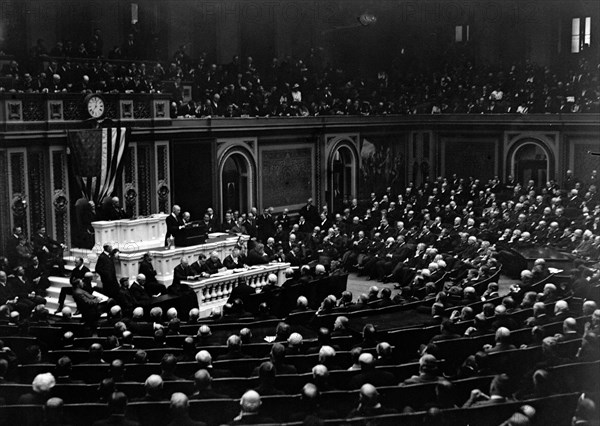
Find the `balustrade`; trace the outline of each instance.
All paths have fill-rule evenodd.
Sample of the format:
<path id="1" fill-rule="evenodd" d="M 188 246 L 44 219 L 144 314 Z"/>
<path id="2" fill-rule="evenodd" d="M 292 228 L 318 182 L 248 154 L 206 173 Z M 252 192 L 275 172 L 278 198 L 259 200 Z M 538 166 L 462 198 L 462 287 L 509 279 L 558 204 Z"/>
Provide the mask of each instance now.
<path id="1" fill-rule="evenodd" d="M 252 287 L 258 290 L 267 284 L 269 274 L 275 274 L 278 278 L 278 283 L 283 283 L 285 280 L 285 270 L 291 265 L 288 263 L 272 263 L 272 264 L 261 266 L 254 266 L 239 272 L 228 271 L 217 274 L 205 279 L 196 281 L 181 281 L 193 289 L 197 296 L 201 317 L 207 317 L 214 308 L 220 308 L 225 305 L 233 289 L 238 283 L 240 279 L 245 279 L 246 283 Z"/>

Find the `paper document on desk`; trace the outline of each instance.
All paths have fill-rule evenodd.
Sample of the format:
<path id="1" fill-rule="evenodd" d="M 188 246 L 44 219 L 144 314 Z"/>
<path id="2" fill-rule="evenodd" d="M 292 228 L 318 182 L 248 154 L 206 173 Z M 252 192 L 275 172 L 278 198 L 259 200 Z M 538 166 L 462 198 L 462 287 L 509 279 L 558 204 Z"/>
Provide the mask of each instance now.
<path id="1" fill-rule="evenodd" d="M 218 277 L 225 276 L 233 274 L 233 270 L 226 270 L 228 271 L 224 271 L 216 273 L 211 275 L 211 277 Z"/>
<path id="2" fill-rule="evenodd" d="M 105 295 L 96 291 L 94 291 L 93 290 L 92 295 L 100 300 L 100 303 L 106 302 L 109 298 Z"/>
<path id="3" fill-rule="evenodd" d="M 559 269 L 551 267 L 548 267 L 548 271 L 552 274 L 555 274 L 563 272 L 563 269 Z"/>

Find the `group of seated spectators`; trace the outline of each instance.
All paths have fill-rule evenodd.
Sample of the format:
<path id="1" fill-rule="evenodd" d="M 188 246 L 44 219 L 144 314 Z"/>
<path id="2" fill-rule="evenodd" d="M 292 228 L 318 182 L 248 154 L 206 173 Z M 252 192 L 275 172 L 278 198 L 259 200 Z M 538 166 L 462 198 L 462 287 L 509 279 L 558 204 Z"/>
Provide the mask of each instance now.
<path id="1" fill-rule="evenodd" d="M 344 115 L 431 114 L 451 113 L 458 114 L 515 113 L 590 113 L 600 111 L 600 88 L 598 80 L 598 64 L 583 55 L 576 64 L 561 70 L 536 65 L 528 61 L 503 67 L 475 63 L 468 53 L 451 50 L 434 66 L 415 63 L 413 67 L 404 63 L 365 77 L 325 62 L 322 48 L 312 48 L 308 58 L 274 58 L 268 67 L 259 71 L 251 55 L 244 59 L 236 55 L 229 64 L 210 63 L 203 52 L 195 62 L 189 57 L 185 44 L 178 49 L 169 62 L 156 61 L 158 42 L 154 39 L 148 46 L 150 53 L 142 54 L 139 49 L 142 43 L 131 33 L 121 49 L 116 47 L 104 58 L 101 33 L 97 29 L 92 40 L 74 49 L 72 44 L 59 42 L 49 53 L 41 40 L 33 50 L 26 67 L 13 60 L 2 68 L 0 76 L 11 77 L 11 86 L 3 90 L 30 93 L 72 92 L 77 93 L 173 93 L 172 117 L 254 117 Z M 192 86 L 192 100 L 183 101 L 183 82 Z"/>
<path id="2" fill-rule="evenodd" d="M 144 394 L 130 397 L 132 402 L 170 401 L 172 425 L 190 421 L 190 400 L 237 398 L 241 392 L 221 393 L 211 385 L 213 378 L 232 377 L 241 374 L 227 369 L 226 361 L 251 359 L 251 348 L 267 335 L 267 350 L 259 356 L 248 375 L 259 379 L 240 397 L 241 412 L 230 424 L 267 423 L 275 421 L 269 411 L 261 409 L 261 397 L 286 394 L 278 375 L 308 373 L 304 385 L 287 393 L 300 394 L 304 405 L 276 421 L 322 421 L 329 418 L 368 417 L 427 409 L 429 424 L 444 424 L 444 409 L 507 403 L 551 396 L 564 390 L 556 368 L 573 363 L 594 363 L 600 359 L 598 293 L 600 281 L 600 205 L 595 174 L 580 180 L 569 171 L 559 186 L 554 180 L 538 188 L 532 180 L 524 185 L 509 177 L 506 182 L 440 177 L 419 187 L 410 186 L 401 194 L 373 194 L 365 204 L 354 200 L 342 212 L 331 214 L 325 205 L 320 211 L 310 201 L 293 216 L 287 210 L 276 216 L 271 208 L 245 213 L 227 211 L 222 222 L 211 208 L 204 217 L 207 226 L 230 233 L 250 235 L 247 246 L 236 246 L 223 261 L 216 252 L 190 263 L 185 257 L 175 269 L 173 284 L 167 288 L 157 282 L 150 254 L 145 257 L 136 280 L 117 279 L 110 246 L 105 247 L 95 267 L 108 300 L 90 316 L 88 295 L 94 274 L 80 260 L 71 274 L 74 298 L 91 335 L 104 336 L 88 346 L 80 347 L 68 324 L 80 322 L 69 307 L 62 308 L 61 317 L 52 317 L 44 305 L 41 286 L 23 273 L 31 264 L 20 265 L 3 258 L 0 274 L 0 322 L 24 336 L 36 327 L 54 327 L 65 330 L 61 340 L 49 342 L 64 353 L 56 360 L 43 344 L 30 345 L 20 354 L 5 344 L 0 355 L 0 382 L 32 380 L 32 391 L 18 398 L 19 403 L 45 405 L 45 416 L 62 416 L 63 400 L 52 393 L 54 387 L 87 379 L 74 374 L 76 363 L 110 366 L 100 382 L 96 401 L 108 403 L 113 421 L 124 418 L 128 399 L 121 384 L 131 381 L 126 366 L 147 363 L 157 370 L 144 379 Z M 249 302 L 258 290 L 242 281 L 232 289 L 225 307 L 202 319 L 196 306 L 181 315 L 173 308 L 166 310 L 151 304 L 156 295 L 171 293 L 197 300 L 183 281 L 209 276 L 225 269 L 237 269 L 272 262 L 291 263 L 283 283 L 273 274 L 257 293 L 268 296 L 254 311 Z M 356 296 L 350 290 L 316 301 L 300 295 L 291 311 L 275 311 L 276 297 L 295 287 L 353 270 L 373 280 L 391 283 Z M 510 269 L 510 252 L 548 246 L 570 257 L 572 269 L 560 278 L 539 258 L 531 269 L 525 267 L 508 291 L 499 289 L 499 274 Z M 388 388 L 435 383 L 437 397 L 414 408 L 400 401 L 393 406 L 379 395 Z M 418 327 L 419 352 L 413 354 L 409 340 L 393 340 L 391 326 L 403 313 L 395 308 L 410 309 L 411 328 Z M 354 409 L 342 412 L 319 402 L 337 389 L 356 389 L 360 397 Z M 574 424 L 592 424 L 597 415 L 595 396 L 586 394 L 579 399 L 574 415 Z M 452 392 L 465 378 L 493 376 L 488 389 L 475 389 L 461 401 Z M 541 355 L 521 363 L 491 363 L 499 354 L 541 349 Z M 535 409 L 526 404 L 505 424 L 535 424 Z M 57 363 L 33 378 L 21 378 L 18 365 L 37 365 Z M 159 364 L 148 362 L 153 347 L 165 349 Z M 342 383 L 334 381 L 331 371 L 355 371 Z M 50 241 L 41 228 L 38 237 L 48 250 L 61 244 Z M 273 331 L 260 331 L 260 321 L 280 321 Z M 393 369 L 416 361 L 414 374 L 401 373 Z M 451 341 L 463 341 L 466 353 L 446 348 Z M 175 381 L 182 386 L 176 392 L 165 394 L 165 383 Z M 217 331 L 229 323 L 241 328 L 223 335 Z M 88 359 L 78 359 L 77 348 L 89 350 Z M 143 335 L 153 341 L 140 348 Z M 301 324 L 292 321 L 301 314 Z M 597 372 L 591 379 L 597 385 Z"/>

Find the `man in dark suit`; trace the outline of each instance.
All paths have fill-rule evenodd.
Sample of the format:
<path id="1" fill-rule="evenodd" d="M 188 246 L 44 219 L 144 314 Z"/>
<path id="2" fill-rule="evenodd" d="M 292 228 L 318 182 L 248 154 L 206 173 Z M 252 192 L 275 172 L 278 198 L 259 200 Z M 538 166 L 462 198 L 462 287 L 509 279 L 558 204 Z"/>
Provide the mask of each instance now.
<path id="1" fill-rule="evenodd" d="M 63 249 L 67 246 L 51 238 L 47 235 L 45 226 L 42 225 L 38 227 L 37 233 L 32 236 L 33 251 L 34 255 L 38 256 L 40 263 L 44 266 L 50 267 L 55 265 L 58 266 L 59 273 L 63 274 L 64 272 Z"/>
<path id="2" fill-rule="evenodd" d="M 264 250 L 264 246 L 262 243 L 258 243 L 255 247 L 248 252 L 247 260 L 247 264 L 250 266 L 269 263 L 269 260 Z"/>
<path id="3" fill-rule="evenodd" d="M 165 247 L 169 247 L 169 238 L 172 237 L 177 240 L 181 229 L 185 226 L 180 216 L 181 210 L 180 206 L 174 205 L 172 209 L 172 213 L 165 219 L 167 228 L 167 232 L 165 236 Z"/>
<path id="4" fill-rule="evenodd" d="M 18 295 L 19 299 L 16 306 L 21 308 L 20 313 L 23 315 L 28 315 L 31 310 L 37 305 L 46 303 L 45 299 L 35 294 L 34 287 L 31 283 L 26 280 L 25 274 L 25 270 L 21 265 L 15 269 L 14 274 L 9 276 L 7 285 L 9 291 L 12 295 L 12 299 Z"/>
<path id="5" fill-rule="evenodd" d="M 215 274 L 225 269 L 220 259 L 217 251 L 210 252 L 210 256 L 206 261 L 205 265 L 209 274 Z"/>
<path id="6" fill-rule="evenodd" d="M 229 269 L 243 268 L 245 265 L 245 260 L 246 262 L 245 256 L 241 256 L 240 247 L 236 245 L 232 248 L 232 253 L 226 257 L 223 261 L 223 266 Z"/>
<path id="7" fill-rule="evenodd" d="M 172 420 L 167 426 L 206 426 L 206 423 L 200 421 L 196 421 L 191 418 L 189 414 L 189 399 L 183 392 L 176 392 L 171 395 L 170 404 L 170 411 Z"/>
<path id="8" fill-rule="evenodd" d="M 17 265 L 16 261 L 18 256 L 17 249 L 18 244 L 19 246 L 19 242 L 23 237 L 23 232 L 21 226 L 14 226 L 12 235 L 8 239 L 6 245 L 6 255 L 11 265 Z"/>
<path id="9" fill-rule="evenodd" d="M 113 258 L 116 253 L 110 244 L 105 244 L 103 247 L 103 251 L 99 256 L 95 268 L 96 273 L 99 275 L 102 282 L 102 292 L 106 295 L 113 298 L 117 298 L 119 294 L 119 285 Z"/>
<path id="10" fill-rule="evenodd" d="M 87 272 L 91 272 L 89 268 L 84 264 L 84 259 L 80 257 L 75 260 L 75 266 L 71 272 L 70 280 L 71 282 L 77 279 L 84 279 L 85 275 Z"/>
<path id="11" fill-rule="evenodd" d="M 245 392 L 240 401 L 241 411 L 239 415 L 233 419 L 233 421 L 229 424 L 234 425 L 258 424 L 265 423 L 273 423 L 274 421 L 272 418 L 265 416 L 260 413 L 260 409 L 261 403 L 260 396 L 255 390 L 250 390 Z"/>
<path id="12" fill-rule="evenodd" d="M 277 222 L 276 220 L 277 225 L 282 225 L 284 231 L 289 231 L 291 224 L 291 220 L 288 214 L 289 213 L 288 209 L 284 209 L 282 213 L 277 217 Z"/>
<path id="13" fill-rule="evenodd" d="M 37 293 L 44 294 L 47 288 L 50 286 L 49 275 L 44 265 L 41 264 L 38 257 L 34 255 L 31 260 L 32 262 L 25 270 L 26 278 L 28 282 L 32 283 Z"/>
<path id="14" fill-rule="evenodd" d="M 158 283 L 157 278 L 156 280 L 157 273 L 153 266 L 152 262 L 153 258 L 149 252 L 144 254 L 142 262 L 140 262 L 138 273 L 143 274 L 146 278 L 145 290 L 151 295 L 162 294 L 166 294 L 166 286 L 162 284 Z"/>
<path id="15" fill-rule="evenodd" d="M 139 426 L 139 423 L 129 420 L 125 418 L 127 403 L 127 396 L 122 392 L 114 392 L 109 396 L 108 407 L 111 414 L 108 418 L 96 421 L 92 426 Z"/>
<path id="16" fill-rule="evenodd" d="M 73 283 L 76 279 L 84 280 L 86 273 L 91 272 L 89 268 L 86 265 L 85 267 L 83 258 L 80 257 L 75 260 L 75 268 L 71 271 L 70 282 Z M 65 300 L 67 295 L 72 295 L 72 287 L 66 286 L 67 287 L 62 287 L 59 296 L 57 312 L 61 311 L 64 305 Z"/>
<path id="17" fill-rule="evenodd" d="M 275 226 L 275 222 L 270 212 L 270 208 L 265 208 L 263 214 L 257 218 L 258 238 L 261 242 L 266 242 L 268 238 L 274 236 L 276 230 Z"/>
<path id="18" fill-rule="evenodd" d="M 311 225 L 316 225 L 319 221 L 319 215 L 316 208 L 313 204 L 313 199 L 309 198 L 306 205 L 299 210 L 299 216 L 303 216 L 306 221 Z"/>
<path id="19" fill-rule="evenodd" d="M 251 357 L 243 353 L 242 348 L 242 343 L 241 338 L 237 335 L 232 335 L 228 337 L 227 342 L 228 351 L 224 354 L 217 357 L 217 361 L 227 360 L 242 359 L 246 359 Z"/>
<path id="20" fill-rule="evenodd" d="M 209 213 L 205 213 L 203 217 L 203 220 L 199 225 L 202 231 L 202 234 L 207 235 L 207 234 L 215 232 L 216 230 L 214 223 L 211 219 Z"/>
<path id="21" fill-rule="evenodd" d="M 375 360 L 373 355 L 369 353 L 362 353 L 359 358 L 359 362 L 361 366 L 361 372 L 351 379 L 349 385 L 350 389 L 358 389 L 367 382 L 377 387 L 382 386 L 391 386 L 396 385 L 396 381 L 395 377 L 392 373 L 382 370 L 375 369 Z"/>
<path id="22" fill-rule="evenodd" d="M 146 277 L 142 274 L 138 274 L 135 281 L 133 282 L 129 288 L 129 292 L 134 300 L 136 306 L 142 306 L 146 305 L 151 302 L 152 297 L 147 291 L 145 287 L 146 281 Z"/>
<path id="23" fill-rule="evenodd" d="M 199 276 L 190 268 L 187 258 L 182 257 L 179 265 L 174 268 L 173 276 L 173 280 L 172 284 L 168 288 L 168 293 L 173 295 L 194 294 L 193 290 L 187 285 L 181 283 L 181 281 L 188 280 L 196 280 Z"/>
<path id="24" fill-rule="evenodd" d="M 233 289 L 227 302 L 230 304 L 237 299 L 241 299 L 244 304 L 247 302 L 249 296 L 255 293 L 256 291 L 255 289 L 248 285 L 243 277 L 240 277 L 238 283 Z"/>
<path id="25" fill-rule="evenodd" d="M 105 220 L 111 221 L 116 220 L 126 219 L 131 217 L 131 213 L 126 212 L 120 205 L 120 201 L 118 197 L 112 197 L 109 203 L 104 204 L 104 216 Z"/>
<path id="26" fill-rule="evenodd" d="M 197 261 L 196 261 L 190 265 L 190 267 L 194 274 L 200 277 L 207 277 L 210 275 L 208 271 L 208 269 L 206 265 L 206 255 L 202 253 L 201 252 L 198 256 L 198 257 Z"/>
<path id="27" fill-rule="evenodd" d="M 190 399 L 194 400 L 213 399 L 224 399 L 229 398 L 229 396 L 215 392 L 212 388 L 211 384 L 212 378 L 209 372 L 204 369 L 199 369 L 194 375 L 195 392 L 191 396 L 190 394 Z"/>

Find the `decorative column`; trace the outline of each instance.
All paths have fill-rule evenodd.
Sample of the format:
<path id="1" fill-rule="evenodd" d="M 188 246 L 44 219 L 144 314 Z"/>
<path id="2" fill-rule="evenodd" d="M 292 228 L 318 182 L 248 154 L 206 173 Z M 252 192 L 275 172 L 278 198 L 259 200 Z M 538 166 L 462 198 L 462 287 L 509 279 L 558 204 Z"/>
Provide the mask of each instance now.
<path id="1" fill-rule="evenodd" d="M 157 142 L 155 145 L 155 156 L 156 162 L 155 166 L 156 174 L 156 192 L 157 196 L 156 200 L 157 212 L 163 212 L 168 214 L 170 211 L 170 169 L 169 142 Z"/>
<path id="2" fill-rule="evenodd" d="M 60 146 L 52 146 L 50 149 L 50 174 L 51 200 L 52 204 L 51 209 L 51 222 L 55 237 L 58 241 L 66 243 L 70 241 L 70 229 L 68 189 L 67 166 L 66 152 L 64 147 Z"/>
<path id="3" fill-rule="evenodd" d="M 9 200 L 11 211 L 11 220 L 10 227 L 18 226 L 22 227 L 24 234 L 29 235 L 31 228 L 28 213 L 28 171 L 26 157 L 26 148 L 8 149 L 8 162 Z"/>
<path id="4" fill-rule="evenodd" d="M 131 142 L 128 147 L 125 156 L 124 165 L 122 173 L 123 191 L 123 195 L 126 211 L 131 212 L 135 218 L 138 214 L 139 209 L 138 206 L 138 195 L 139 191 L 138 187 L 137 168 L 136 166 L 137 162 L 137 143 Z"/>

